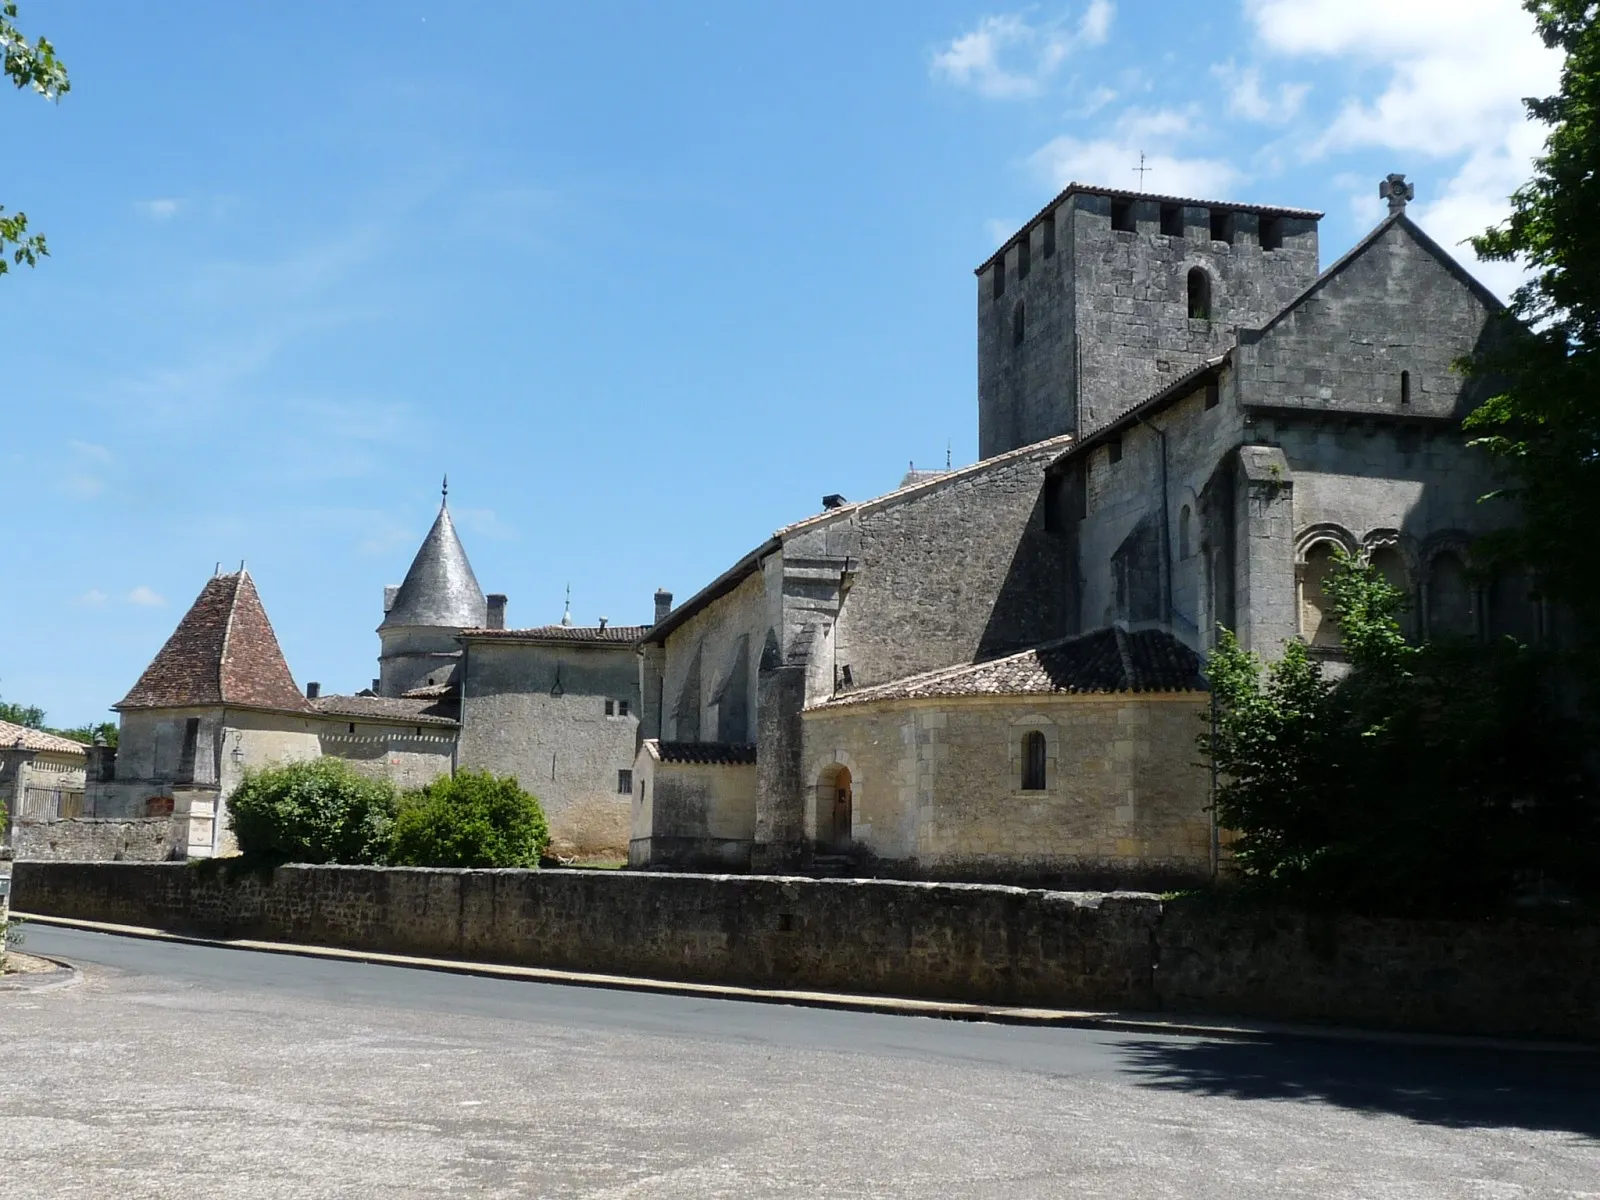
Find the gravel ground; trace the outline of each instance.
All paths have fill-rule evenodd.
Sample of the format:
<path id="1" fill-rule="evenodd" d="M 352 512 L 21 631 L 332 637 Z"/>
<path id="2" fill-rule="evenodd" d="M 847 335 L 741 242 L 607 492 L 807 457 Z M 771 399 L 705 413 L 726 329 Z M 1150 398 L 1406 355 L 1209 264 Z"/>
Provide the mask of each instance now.
<path id="1" fill-rule="evenodd" d="M 1360 1044 L 1235 1042 L 1009 1027 L 551 986 L 35 929 L 29 947 L 79 963 L 84 981 L 46 994 L 0 994 L 0 1130 L 6 1191 L 24 1197 L 848 1197 L 1451 1197 L 1600 1196 L 1600 1094 L 1594 1056 L 1426 1049 Z"/>

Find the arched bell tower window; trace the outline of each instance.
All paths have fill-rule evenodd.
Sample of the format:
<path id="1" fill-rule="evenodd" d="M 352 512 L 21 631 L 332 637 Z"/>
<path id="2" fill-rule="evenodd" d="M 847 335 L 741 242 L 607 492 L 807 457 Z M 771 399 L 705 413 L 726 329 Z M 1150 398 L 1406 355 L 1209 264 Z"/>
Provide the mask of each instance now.
<path id="1" fill-rule="evenodd" d="M 1187 274 L 1187 299 L 1188 315 L 1190 319 L 1209 320 L 1211 316 L 1211 281 L 1206 271 L 1199 267 L 1193 267 Z"/>
<path id="2" fill-rule="evenodd" d="M 1046 790 L 1047 745 L 1045 735 L 1040 730 L 1030 730 L 1023 735 L 1022 744 L 1023 769 L 1022 776 L 1022 789 L 1036 791 Z"/>

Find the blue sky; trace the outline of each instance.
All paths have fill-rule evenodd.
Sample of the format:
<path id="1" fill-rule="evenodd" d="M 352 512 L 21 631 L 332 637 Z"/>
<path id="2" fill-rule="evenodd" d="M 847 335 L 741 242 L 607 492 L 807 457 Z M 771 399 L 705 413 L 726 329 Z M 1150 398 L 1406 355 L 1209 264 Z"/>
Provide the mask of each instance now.
<path id="1" fill-rule="evenodd" d="M 778 526 L 812 512 L 828 491 L 858 498 L 891 489 L 907 467 L 975 456 L 974 266 L 1069 179 L 1127 187 L 1143 150 L 1154 191 L 1322 208 L 1325 264 L 1382 217 L 1376 181 L 1396 169 L 1417 182 L 1419 219 L 1448 245 L 1499 216 L 1540 141 L 1516 101 L 1554 88 L 1556 65 L 1513 0 L 1220 0 L 1214 5 L 1098 0 L 1008 8 L 940 0 L 857 3 L 491 3 L 23 0 L 23 30 L 50 36 L 71 70 L 74 90 L 57 106 L 20 93 L 0 95 L 7 145 L 0 200 L 49 236 L 52 258 L 0 279 L 9 554 L 0 576 L 0 697 L 43 705 L 58 724 L 96 720 L 127 690 L 214 568 L 248 560 L 297 679 L 349 692 L 375 676 L 382 587 L 400 580 L 436 509 L 440 475 L 484 590 L 508 592 L 512 624 L 557 621 L 569 580 L 577 621 L 645 622 L 656 586 L 686 597 Z M 1498 267 L 1481 274 L 1504 294 L 1515 275 Z"/>

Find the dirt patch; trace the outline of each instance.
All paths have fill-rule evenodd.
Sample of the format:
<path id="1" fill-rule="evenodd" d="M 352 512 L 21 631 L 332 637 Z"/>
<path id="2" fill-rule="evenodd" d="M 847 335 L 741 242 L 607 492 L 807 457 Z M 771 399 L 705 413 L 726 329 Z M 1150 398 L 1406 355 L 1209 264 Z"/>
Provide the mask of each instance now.
<path id="1" fill-rule="evenodd" d="M 60 969 L 57 964 L 49 960 L 30 955 L 17 951 L 10 951 L 5 954 L 0 974 L 8 975 L 48 973 Z"/>

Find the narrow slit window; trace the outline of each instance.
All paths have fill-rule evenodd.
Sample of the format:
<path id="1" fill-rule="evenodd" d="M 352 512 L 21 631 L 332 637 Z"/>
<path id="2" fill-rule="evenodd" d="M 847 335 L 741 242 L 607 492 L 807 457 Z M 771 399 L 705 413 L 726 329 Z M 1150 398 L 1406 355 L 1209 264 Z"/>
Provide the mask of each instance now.
<path id="1" fill-rule="evenodd" d="M 1218 383 L 1214 381 L 1207 385 L 1205 391 L 1204 408 L 1209 409 L 1215 408 L 1218 404 L 1220 400 L 1220 387 Z"/>
<path id="2" fill-rule="evenodd" d="M 1208 274 L 1202 268 L 1194 267 L 1187 274 L 1187 301 L 1188 315 L 1190 319 L 1209 320 L 1211 315 L 1211 283 Z"/>
<path id="3" fill-rule="evenodd" d="M 1022 303 L 1018 303 L 1013 311 L 1012 334 L 1012 341 L 1013 347 L 1020 347 L 1023 343 L 1025 336 L 1025 308 Z"/>
<path id="4" fill-rule="evenodd" d="M 1043 257 L 1049 258 L 1054 255 L 1056 247 L 1056 237 L 1055 216 L 1053 212 L 1046 217 L 1043 225 L 1043 240 L 1042 249 Z"/>
<path id="5" fill-rule="evenodd" d="M 1017 276 L 1019 281 L 1027 279 L 1031 271 L 1031 231 L 1025 232 L 1018 246 L 1018 263 Z"/>
<path id="6" fill-rule="evenodd" d="M 1132 202 L 1127 200 L 1113 200 L 1111 207 L 1111 220 L 1113 231 L 1135 232 L 1136 228 Z"/>
<path id="7" fill-rule="evenodd" d="M 1185 232 L 1184 225 L 1184 215 L 1182 207 L 1177 205 L 1162 205 L 1160 211 L 1160 229 L 1163 234 L 1172 237 L 1183 237 Z"/>
<path id="8" fill-rule="evenodd" d="M 1024 734 L 1022 741 L 1022 757 L 1023 761 L 1022 782 L 1022 789 L 1032 791 L 1046 790 L 1047 746 L 1044 734 L 1037 730 L 1031 730 Z"/>
<path id="9" fill-rule="evenodd" d="M 1122 458 L 1122 445 L 1120 439 L 1114 439 L 1108 443 L 1108 459 L 1111 464 L 1116 464 L 1120 462 Z"/>
<path id="10" fill-rule="evenodd" d="M 1275 217 L 1262 217 L 1260 223 L 1260 245 L 1264 251 L 1275 251 L 1281 249 L 1283 244 L 1283 226 L 1281 218 Z"/>
<path id="11" fill-rule="evenodd" d="M 1411 378 L 1408 370 L 1402 370 L 1400 377 L 1400 404 L 1409 404 L 1411 399 Z"/>

